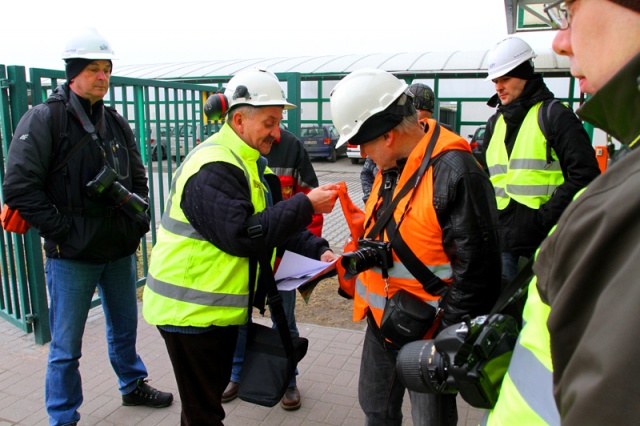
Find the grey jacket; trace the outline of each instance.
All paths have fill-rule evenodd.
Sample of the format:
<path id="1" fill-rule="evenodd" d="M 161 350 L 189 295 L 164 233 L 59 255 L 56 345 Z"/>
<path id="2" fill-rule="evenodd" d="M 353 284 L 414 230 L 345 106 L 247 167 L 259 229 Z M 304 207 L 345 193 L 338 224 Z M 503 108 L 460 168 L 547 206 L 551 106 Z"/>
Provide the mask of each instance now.
<path id="1" fill-rule="evenodd" d="M 554 393 L 563 425 L 625 425 L 640 424 L 640 406 L 637 402 L 640 394 L 640 338 L 640 316 L 638 312 L 640 304 L 640 187 L 640 150 L 635 149 L 597 179 L 569 206 L 561 218 L 555 231 L 542 245 L 534 267 L 538 279 L 537 284 L 541 298 L 552 307 L 547 323 L 551 339 L 551 353 L 554 370 Z M 596 125 L 633 148 L 640 135 L 640 92 L 638 82 L 640 74 L 640 53 L 577 112 L 580 117 Z"/>

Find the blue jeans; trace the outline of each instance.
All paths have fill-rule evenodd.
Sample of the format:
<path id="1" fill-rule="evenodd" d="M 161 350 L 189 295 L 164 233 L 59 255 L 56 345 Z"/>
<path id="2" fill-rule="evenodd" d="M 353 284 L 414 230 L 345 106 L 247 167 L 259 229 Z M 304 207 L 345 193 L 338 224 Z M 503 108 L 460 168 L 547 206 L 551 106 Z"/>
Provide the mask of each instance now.
<path id="1" fill-rule="evenodd" d="M 247 325 L 239 326 L 238 336 L 233 361 L 232 372 L 230 380 L 239 384 L 242 371 L 242 367 L 244 359 L 246 348 L 247 331 L 248 327 Z M 279 292 L 283 300 L 283 307 L 287 320 L 289 329 L 292 337 L 300 337 L 295 318 L 296 290 L 292 290 L 290 291 L 281 291 Z M 296 369 L 295 374 L 290 383 L 289 386 L 296 386 L 296 377 L 299 371 Z M 276 328 L 275 322 L 271 327 Z M 248 321 L 251 322 L 251 316 Z"/>
<path id="2" fill-rule="evenodd" d="M 50 300 L 49 316 L 52 338 L 49 351 L 46 378 L 45 398 L 47 411 L 50 417 L 50 425 L 57 426 L 78 421 L 81 417 L 77 410 L 83 402 L 81 378 L 79 370 L 83 335 L 91 301 L 97 286 L 101 298 L 105 317 L 109 359 L 118 379 L 120 392 L 125 395 L 136 388 L 138 379 L 147 377 L 146 367 L 136 352 L 137 319 L 136 272 L 135 256 L 131 255 L 109 263 L 98 264 L 66 259 L 46 258 L 46 277 Z"/>
<path id="3" fill-rule="evenodd" d="M 510 252 L 502 252 L 502 276 L 503 282 L 509 282 L 513 280 L 517 274 L 518 270 L 519 263 L 521 256 L 517 254 Z"/>
<path id="4" fill-rule="evenodd" d="M 365 415 L 365 426 L 381 426 L 402 425 L 402 407 L 405 391 L 405 387 L 399 382 L 396 372 L 396 359 L 398 351 L 385 348 L 369 324 L 365 334 L 360 369 L 358 394 L 360 405 Z M 409 391 L 413 424 L 423 426 L 456 425 L 458 419 L 455 395 L 439 395 Z"/>

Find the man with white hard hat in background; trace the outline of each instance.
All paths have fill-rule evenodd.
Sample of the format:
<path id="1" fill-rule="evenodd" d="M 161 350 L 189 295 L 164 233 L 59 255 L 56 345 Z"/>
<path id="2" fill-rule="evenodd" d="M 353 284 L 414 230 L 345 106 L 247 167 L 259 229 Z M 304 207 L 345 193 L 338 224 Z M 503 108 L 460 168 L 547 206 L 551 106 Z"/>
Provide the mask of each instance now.
<path id="1" fill-rule="evenodd" d="M 541 75 L 534 72 L 533 60 L 536 56 L 531 47 L 519 37 L 508 37 L 497 44 L 488 55 L 488 80 L 495 84 L 496 93 L 488 102 L 488 106 L 497 107 L 497 112 L 487 121 L 485 137 L 486 145 L 485 151 L 486 163 L 495 192 L 499 218 L 504 281 L 510 281 L 516 275 L 520 258 L 530 258 L 558 219 L 577 191 L 584 187 L 600 173 L 591 142 L 582 124 L 570 108 L 556 100 L 545 84 Z"/>
<path id="2" fill-rule="evenodd" d="M 149 227 L 147 177 L 132 131 L 125 119 L 113 109 L 104 105 L 103 98 L 108 92 L 114 54 L 110 44 L 94 29 L 87 29 L 71 40 L 63 53 L 67 82 L 56 88 L 46 102 L 30 109 L 20 120 L 10 146 L 3 188 L 6 203 L 37 229 L 43 238 L 46 258 L 46 278 L 50 303 L 49 316 L 52 336 L 47 366 L 45 400 L 51 425 L 76 425 L 80 418 L 79 408 L 84 399 L 79 369 L 84 329 L 93 296 L 97 286 L 106 319 L 106 329 L 109 357 L 117 376 L 123 405 L 144 405 L 155 408 L 169 406 L 174 398 L 171 393 L 161 392 L 147 384 L 147 369 L 136 351 L 137 315 L 136 272 L 136 250 Z"/>

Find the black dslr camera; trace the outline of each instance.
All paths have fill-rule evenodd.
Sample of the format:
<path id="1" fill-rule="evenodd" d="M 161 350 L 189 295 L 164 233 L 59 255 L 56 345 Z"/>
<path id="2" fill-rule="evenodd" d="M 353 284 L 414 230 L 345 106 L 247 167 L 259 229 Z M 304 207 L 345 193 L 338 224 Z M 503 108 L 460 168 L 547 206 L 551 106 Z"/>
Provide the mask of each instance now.
<path id="1" fill-rule="evenodd" d="M 519 332 L 515 319 L 502 313 L 485 316 L 480 316 L 473 319 L 465 318 L 465 322 L 452 325 L 444 330 L 433 340 L 416 341 L 404 345 L 397 355 L 396 369 L 400 380 L 410 391 L 438 394 L 452 394 L 459 391 L 463 399 L 474 407 L 488 409 L 493 408 L 497 400 L 502 379 L 506 373 Z"/>
<path id="2" fill-rule="evenodd" d="M 136 194 L 129 191 L 123 185 L 117 181 L 117 172 L 105 165 L 95 177 L 95 178 L 86 184 L 86 191 L 88 196 L 93 199 L 98 199 L 103 195 L 112 201 L 126 213 L 130 216 L 135 219 L 136 214 L 146 211 L 148 207 L 148 203 Z"/>
<path id="3" fill-rule="evenodd" d="M 341 261 L 341 265 L 345 268 L 345 278 L 349 279 L 357 275 L 362 272 L 377 266 L 383 269 L 390 269 L 393 265 L 393 260 L 390 242 L 379 241 L 368 239 L 360 239 L 358 242 L 358 250 L 343 254 Z"/>

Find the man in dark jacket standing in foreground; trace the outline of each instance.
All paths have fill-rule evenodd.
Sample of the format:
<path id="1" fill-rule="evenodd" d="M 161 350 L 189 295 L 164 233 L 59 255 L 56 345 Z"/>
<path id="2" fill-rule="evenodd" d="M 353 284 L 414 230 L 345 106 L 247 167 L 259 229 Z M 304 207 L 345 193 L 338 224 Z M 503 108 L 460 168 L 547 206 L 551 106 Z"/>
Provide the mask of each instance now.
<path id="1" fill-rule="evenodd" d="M 530 258 L 556 222 L 577 191 L 584 187 L 600 173 L 591 142 L 580 121 L 572 111 L 560 102 L 556 101 L 539 74 L 534 73 L 533 61 L 535 54 L 529 45 L 518 37 L 510 37 L 497 44 L 488 56 L 489 67 L 487 80 L 493 81 L 497 93 L 488 102 L 489 106 L 498 107 L 498 112 L 487 121 L 485 139 L 487 143 L 485 155 L 498 206 L 504 279 L 511 280 L 516 274 L 520 257 Z"/>
<path id="2" fill-rule="evenodd" d="M 553 42 L 554 52 L 570 57 L 571 74 L 579 80 L 581 92 L 593 94 L 577 111 L 579 117 L 609 133 L 624 145 L 627 155 L 610 166 L 604 174 L 596 179 L 567 207 L 556 227 L 540 247 L 533 267 L 536 277 L 530 284 L 524 315 L 525 321 L 495 408 L 489 415 L 488 425 L 514 424 L 579 426 L 586 425 L 640 425 L 640 409 L 637 400 L 640 389 L 640 351 L 638 306 L 640 302 L 640 288 L 638 284 L 640 248 L 640 190 L 640 152 L 637 148 L 640 138 L 640 2 L 623 0 L 579 0 L 555 2 L 546 8 L 550 21 L 558 32 Z M 548 375 L 540 372 L 540 367 L 552 368 Z M 607 60 L 602 60 L 602 52 L 607 53 Z M 529 403 L 518 401 L 517 394 Z"/>
<path id="3" fill-rule="evenodd" d="M 172 394 L 158 391 L 146 383 L 147 369 L 136 352 L 137 310 L 135 250 L 149 227 L 146 198 L 148 193 L 146 173 L 131 130 L 125 120 L 113 110 L 105 106 L 102 100 L 109 90 L 113 52 L 108 42 L 94 30 L 87 30 L 69 43 L 63 55 L 66 62 L 67 83 L 57 88 L 45 104 L 37 105 L 25 114 L 18 125 L 10 147 L 3 189 L 6 204 L 20 213 L 43 236 L 46 255 L 46 278 L 50 302 L 49 314 L 52 338 L 47 365 L 45 399 L 51 425 L 76 425 L 81 416 L 77 411 L 83 400 L 79 365 L 84 327 L 96 287 L 100 294 L 107 325 L 106 331 L 110 360 L 118 379 L 123 405 L 146 405 L 152 407 L 166 407 L 172 403 Z M 67 157 L 73 146 L 84 146 L 71 157 Z M 131 196 L 125 203 L 121 198 L 130 192 Z M 63 131 L 66 137 L 56 138 Z"/>
<path id="4" fill-rule="evenodd" d="M 333 184 L 324 185 L 305 194 L 298 194 L 285 201 L 275 202 L 280 193 L 277 177 L 269 173 L 264 155 L 268 153 L 274 141 L 280 137 L 280 123 L 284 108 L 294 108 L 286 100 L 278 81 L 266 70 L 251 69 L 239 73 L 230 80 L 225 91 L 225 105 L 230 105 L 226 121 L 220 131 L 194 149 L 176 172 L 150 263 L 147 284 L 144 294 L 143 315 L 149 323 L 157 326 L 165 342 L 173 367 L 182 403 L 182 425 L 222 425 L 225 414 L 222 404 L 222 395 L 230 379 L 239 326 L 248 322 L 252 304 L 250 286 L 255 288 L 256 264 L 250 260 L 259 256 L 260 243 L 250 234 L 250 221 L 257 219 L 269 255 L 278 246 L 325 262 L 336 259 L 325 240 L 317 237 L 306 229 L 315 213 L 329 213 L 335 204 L 338 186 Z"/>
<path id="5" fill-rule="evenodd" d="M 620 0 L 561 1 L 555 10 L 560 30 L 552 44 L 555 51 L 570 58 L 572 74 L 580 80 L 581 91 L 594 94 L 577 112 L 579 117 L 606 131 L 632 151 L 587 187 L 569 207 L 555 230 L 542 246 L 535 267 L 541 299 L 551 307 L 547 324 L 551 338 L 551 356 L 554 368 L 554 393 L 563 425 L 608 424 L 640 424 L 640 408 L 636 402 L 640 391 L 640 351 L 638 306 L 640 302 L 640 288 L 638 284 L 640 247 L 640 224 L 638 217 L 640 206 L 640 117 L 640 2 Z M 606 61 L 598 56 L 606 51 Z"/>

